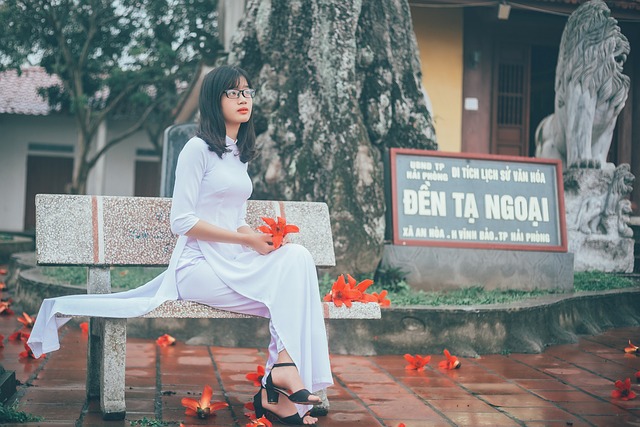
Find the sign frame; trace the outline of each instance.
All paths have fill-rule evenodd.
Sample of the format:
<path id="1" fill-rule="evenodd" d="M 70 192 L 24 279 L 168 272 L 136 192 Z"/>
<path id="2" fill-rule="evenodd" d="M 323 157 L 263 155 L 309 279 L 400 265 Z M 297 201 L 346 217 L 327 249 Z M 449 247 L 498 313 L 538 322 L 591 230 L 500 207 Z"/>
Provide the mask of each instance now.
<path id="1" fill-rule="evenodd" d="M 390 159 L 392 211 L 392 236 L 394 245 L 405 246 L 419 246 L 507 250 L 553 252 L 567 252 L 568 248 L 562 167 L 561 161 L 557 159 L 536 158 L 513 156 L 471 153 L 460 153 L 404 148 L 391 148 L 389 153 Z M 397 155 L 407 155 L 419 157 L 442 159 L 449 158 L 483 161 L 483 160 L 503 162 L 534 164 L 546 165 L 555 167 L 556 201 L 556 211 L 551 212 L 557 219 L 558 233 L 557 237 L 560 243 L 551 245 L 524 243 L 518 243 L 510 244 L 506 243 L 471 241 L 467 242 L 442 240 L 429 240 L 403 239 L 400 234 L 399 225 L 398 187 L 397 172 Z"/>

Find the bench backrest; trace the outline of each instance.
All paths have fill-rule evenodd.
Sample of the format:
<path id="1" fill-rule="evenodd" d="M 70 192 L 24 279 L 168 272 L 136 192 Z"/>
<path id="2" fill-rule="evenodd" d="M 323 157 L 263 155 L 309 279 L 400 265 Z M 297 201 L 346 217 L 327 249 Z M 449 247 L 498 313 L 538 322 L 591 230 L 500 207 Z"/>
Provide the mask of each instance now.
<path id="1" fill-rule="evenodd" d="M 168 265 L 177 237 L 171 233 L 169 221 L 171 198 L 97 196 L 38 194 L 36 198 L 36 241 L 37 263 L 41 265 L 75 265 L 98 266 L 121 265 Z M 285 217 L 288 223 L 298 225 L 300 233 L 290 234 L 290 241 L 305 246 L 311 253 L 317 266 L 335 266 L 335 259 L 328 208 L 325 203 L 311 202 L 286 202 L 249 200 L 246 222 L 254 229 L 264 224 L 260 217 Z"/>

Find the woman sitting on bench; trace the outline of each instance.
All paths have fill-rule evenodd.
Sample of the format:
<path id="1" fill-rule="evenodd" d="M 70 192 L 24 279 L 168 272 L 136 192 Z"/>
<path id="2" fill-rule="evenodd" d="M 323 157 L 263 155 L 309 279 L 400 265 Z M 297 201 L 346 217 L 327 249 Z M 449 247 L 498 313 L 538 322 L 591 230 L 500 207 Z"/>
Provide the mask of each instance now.
<path id="1" fill-rule="evenodd" d="M 238 68 L 223 66 L 212 71 L 205 77 L 200 94 L 200 126 L 196 137 L 189 140 L 179 155 L 171 211 L 171 230 L 179 236 L 167 271 L 142 287 L 126 292 L 102 295 L 76 295 L 44 300 L 28 343 L 36 356 L 59 348 L 57 330 L 67 319 L 55 317 L 56 313 L 102 317 L 128 318 L 143 315 L 168 300 L 177 299 L 194 301 L 224 310 L 270 318 L 271 343 L 262 386 L 253 399 L 257 417 L 264 415 L 286 424 L 313 424 L 318 420 L 307 414 L 311 406 L 321 402 L 320 398 L 312 394 L 333 384 L 329 360 L 328 347 L 314 261 L 306 248 L 295 244 L 285 244 L 275 250 L 270 235 L 254 232 L 245 222 L 246 202 L 252 192 L 252 183 L 247 173 L 247 163 L 256 154 L 252 110 L 254 91 L 245 72 Z"/>

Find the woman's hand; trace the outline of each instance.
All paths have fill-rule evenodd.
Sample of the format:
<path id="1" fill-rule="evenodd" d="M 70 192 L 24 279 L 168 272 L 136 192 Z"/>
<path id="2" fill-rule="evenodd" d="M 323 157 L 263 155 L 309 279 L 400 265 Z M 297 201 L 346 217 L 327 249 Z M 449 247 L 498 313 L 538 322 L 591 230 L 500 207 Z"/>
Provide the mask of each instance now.
<path id="1" fill-rule="evenodd" d="M 265 255 L 275 250 L 272 241 L 272 236 L 266 234 L 252 233 L 250 234 L 246 234 L 246 245 L 250 247 L 254 250 L 262 255 Z"/>

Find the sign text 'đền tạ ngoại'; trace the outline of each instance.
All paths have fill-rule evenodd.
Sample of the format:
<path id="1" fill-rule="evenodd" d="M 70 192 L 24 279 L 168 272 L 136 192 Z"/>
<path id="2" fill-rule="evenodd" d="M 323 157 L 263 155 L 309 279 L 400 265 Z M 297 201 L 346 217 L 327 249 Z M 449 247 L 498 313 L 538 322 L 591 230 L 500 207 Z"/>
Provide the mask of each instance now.
<path id="1" fill-rule="evenodd" d="M 392 186 L 393 222 L 393 237 L 395 245 L 417 245 L 567 252 L 567 245 L 561 165 L 557 160 L 445 152 L 409 149 L 392 149 L 390 153 Z"/>

